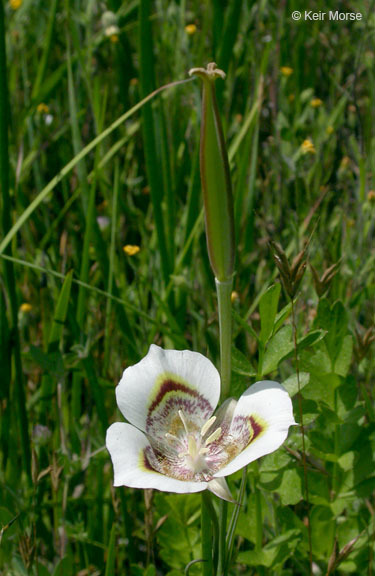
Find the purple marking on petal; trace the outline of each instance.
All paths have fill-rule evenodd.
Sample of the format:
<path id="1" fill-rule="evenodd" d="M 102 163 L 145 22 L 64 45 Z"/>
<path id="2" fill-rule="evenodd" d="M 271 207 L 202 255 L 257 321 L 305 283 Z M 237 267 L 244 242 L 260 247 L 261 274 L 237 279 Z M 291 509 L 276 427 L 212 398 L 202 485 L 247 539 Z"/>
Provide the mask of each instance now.
<path id="1" fill-rule="evenodd" d="M 258 421 L 252 416 L 250 416 L 250 420 L 251 426 L 253 433 L 250 440 L 250 444 L 253 441 L 264 431 L 265 427 Z"/>
<path id="2" fill-rule="evenodd" d="M 167 379 L 169 380 L 164 381 L 161 386 L 155 399 L 149 408 L 149 412 L 154 411 L 157 406 L 161 403 L 165 395 L 171 392 L 180 391 L 186 394 L 188 394 L 194 397 L 199 397 L 199 392 L 179 382 L 175 381 L 171 379 Z"/>
<path id="3" fill-rule="evenodd" d="M 148 412 L 146 423 L 146 431 L 152 438 L 162 440 L 166 432 L 174 434 L 178 433 L 178 429 L 182 427 L 182 422 L 178 415 L 180 409 L 189 420 L 189 428 L 200 428 L 207 419 L 212 414 L 213 408 L 208 400 L 196 390 L 183 383 L 169 377 L 161 383 L 155 399 L 151 402 Z"/>

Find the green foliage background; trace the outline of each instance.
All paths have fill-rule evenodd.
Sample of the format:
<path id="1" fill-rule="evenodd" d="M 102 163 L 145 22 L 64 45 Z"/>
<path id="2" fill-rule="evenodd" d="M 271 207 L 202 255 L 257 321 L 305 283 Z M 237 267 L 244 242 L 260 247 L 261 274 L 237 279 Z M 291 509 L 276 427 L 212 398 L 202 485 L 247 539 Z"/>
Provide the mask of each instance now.
<path id="1" fill-rule="evenodd" d="M 248 467 L 247 487 L 234 541 L 232 574 L 309 574 L 308 523 L 310 527 L 314 574 L 374 574 L 375 527 L 374 297 L 375 135 L 374 1 L 310 3 L 233 0 L 226 2 L 149 1 L 15 0 L 3 3 L 6 53 L 2 47 L 1 104 L 1 160 L 2 218 L 0 316 L 1 387 L 0 392 L 0 572 L 9 575 L 127 574 L 149 576 L 182 574 L 189 563 L 200 558 L 200 497 L 112 488 L 112 467 L 103 443 L 108 424 L 123 417 L 116 411 L 114 389 L 124 368 L 144 357 L 151 343 L 199 351 L 218 363 L 218 331 L 214 281 L 208 262 L 203 225 L 198 156 L 200 115 L 200 86 L 198 80 L 167 89 L 142 108 L 132 108 L 157 87 L 186 78 L 189 69 L 215 60 L 228 76 L 217 90 L 227 140 L 234 192 L 237 250 L 235 285 L 232 395 L 237 397 L 258 377 L 280 380 L 295 398 L 295 418 L 300 421 L 296 368 L 300 370 L 301 402 L 306 430 L 307 498 L 300 429 L 293 429 L 283 448 Z M 307 268 L 295 301 L 298 350 L 295 356 L 290 302 L 281 288 L 268 240 L 280 242 L 291 262 L 309 239 Z M 338 10 L 362 13 L 364 19 L 353 22 L 291 20 L 293 10 Z M 228 479 L 234 495 L 239 491 L 241 472 Z M 108 134 L 103 131 L 127 111 L 127 118 Z M 127 255 L 123 246 L 140 246 L 138 254 Z M 200 574 L 200 563 L 194 563 L 187 573 Z M 76 156 L 97 137 L 89 152 Z"/>

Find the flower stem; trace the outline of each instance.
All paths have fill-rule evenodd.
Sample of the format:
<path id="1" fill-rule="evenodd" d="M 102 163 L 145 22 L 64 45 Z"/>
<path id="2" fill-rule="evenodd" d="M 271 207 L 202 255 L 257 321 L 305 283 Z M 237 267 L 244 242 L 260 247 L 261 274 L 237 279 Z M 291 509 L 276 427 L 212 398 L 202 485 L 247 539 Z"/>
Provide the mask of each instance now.
<path id="1" fill-rule="evenodd" d="M 226 576 L 227 572 L 226 559 L 226 537 L 227 515 L 228 503 L 223 500 L 220 501 L 219 516 L 219 532 L 218 561 L 217 576 Z"/>
<path id="2" fill-rule="evenodd" d="M 229 396 L 231 375 L 231 346 L 232 330 L 231 307 L 231 295 L 233 283 L 233 278 L 224 282 L 220 282 L 215 278 L 216 287 L 218 302 L 219 324 L 220 343 L 221 381 L 221 399 L 224 400 Z"/>
<path id="3" fill-rule="evenodd" d="M 202 576 L 213 576 L 213 566 L 212 543 L 212 526 L 209 508 L 211 504 L 209 501 L 210 495 L 204 490 L 202 494 L 201 511 L 201 535 L 202 557 Z"/>

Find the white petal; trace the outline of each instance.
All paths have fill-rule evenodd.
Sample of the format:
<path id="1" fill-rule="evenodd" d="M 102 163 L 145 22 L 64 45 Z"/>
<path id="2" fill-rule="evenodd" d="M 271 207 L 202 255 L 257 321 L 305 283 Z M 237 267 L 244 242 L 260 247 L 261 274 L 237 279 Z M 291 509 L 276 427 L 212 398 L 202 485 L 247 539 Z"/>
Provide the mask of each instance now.
<path id="1" fill-rule="evenodd" d="M 292 403 L 288 394 L 280 384 L 270 381 L 262 381 L 254 384 L 241 396 L 235 409 L 229 435 L 233 437 L 233 442 L 240 438 L 243 428 L 244 436 L 248 433 L 249 425 L 253 435 L 249 444 L 231 461 L 215 474 L 215 477 L 226 476 L 235 472 L 251 462 L 279 448 L 286 438 L 289 426 L 296 424 L 294 420 Z"/>
<path id="2" fill-rule="evenodd" d="M 220 377 L 216 368 L 209 360 L 199 353 L 188 351 L 164 350 L 157 346 L 151 345 L 148 354 L 137 364 L 126 369 L 116 390 L 117 403 L 125 418 L 131 423 L 154 436 L 154 430 L 162 427 L 161 434 L 168 432 L 170 420 L 177 415 L 179 408 L 189 418 L 195 421 L 197 426 L 202 426 L 206 420 L 210 417 L 216 406 L 220 395 Z"/>
<path id="3" fill-rule="evenodd" d="M 224 478 L 215 478 L 208 482 L 208 489 L 213 493 L 220 498 L 232 503 L 236 503 L 232 496 L 229 489 L 227 484 Z"/>
<path id="4" fill-rule="evenodd" d="M 163 491 L 181 493 L 190 493 L 202 491 L 208 487 L 207 482 L 200 482 L 182 481 L 156 472 L 148 467 L 144 452 L 146 448 L 150 447 L 149 441 L 145 435 L 133 426 L 125 423 L 113 423 L 107 431 L 106 440 L 106 445 L 111 457 L 114 469 L 114 486 L 125 486 L 144 489 L 149 488 L 157 489 Z"/>

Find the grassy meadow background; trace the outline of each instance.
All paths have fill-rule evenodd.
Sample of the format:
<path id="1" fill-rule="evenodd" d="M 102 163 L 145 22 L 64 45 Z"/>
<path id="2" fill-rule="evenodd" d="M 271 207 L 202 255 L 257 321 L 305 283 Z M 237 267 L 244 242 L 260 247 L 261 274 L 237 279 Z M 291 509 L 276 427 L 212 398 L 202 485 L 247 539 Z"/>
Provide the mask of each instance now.
<path id="1" fill-rule="evenodd" d="M 200 525 L 200 495 L 179 495 L 112 487 L 113 469 L 104 442 L 107 425 L 122 418 L 116 407 L 114 391 L 124 368 L 142 359 L 152 342 L 168 348 L 197 350 L 219 364 L 218 326 L 214 279 L 207 258 L 199 174 L 200 82 L 196 80 L 165 89 L 145 106 L 133 108 L 157 87 L 188 78 L 188 69 L 215 61 L 228 75 L 216 83 L 228 148 L 234 192 L 237 252 L 233 299 L 234 326 L 232 395 L 237 397 L 257 378 L 282 381 L 294 398 L 296 420 L 305 424 L 305 456 L 299 427 L 294 427 L 282 449 L 248 466 L 246 490 L 232 541 L 232 575 L 304 575 L 313 574 L 375 575 L 375 396 L 374 379 L 375 257 L 374 234 L 375 198 L 375 2 L 267 1 L 99 0 L 1 0 L 0 155 L 1 168 L 0 309 L 0 573 L 7 576 L 88 575 L 172 576 L 201 574 Z M 291 263 L 308 241 L 306 270 L 294 299 L 294 321 L 289 297 L 282 288 L 269 241 L 280 243 Z M 363 20 L 355 22 L 292 21 L 293 10 L 362 12 Z M 241 471 L 228 479 L 233 494 L 237 497 L 241 481 Z M 125 114 L 114 130 L 104 131 Z M 299 343 L 294 347 L 293 323 Z M 297 369 L 302 393 L 298 396 Z"/>

